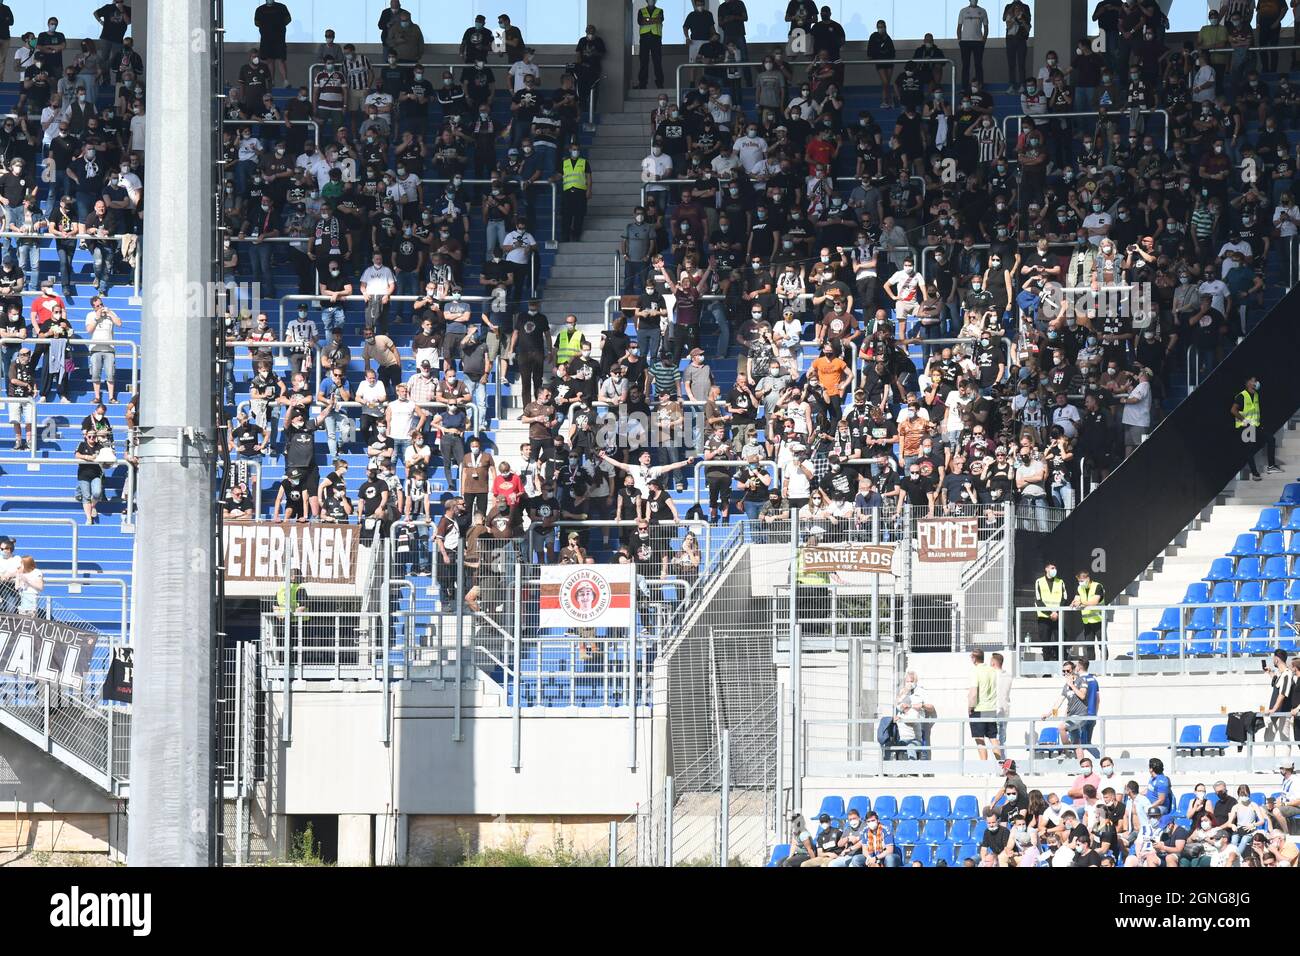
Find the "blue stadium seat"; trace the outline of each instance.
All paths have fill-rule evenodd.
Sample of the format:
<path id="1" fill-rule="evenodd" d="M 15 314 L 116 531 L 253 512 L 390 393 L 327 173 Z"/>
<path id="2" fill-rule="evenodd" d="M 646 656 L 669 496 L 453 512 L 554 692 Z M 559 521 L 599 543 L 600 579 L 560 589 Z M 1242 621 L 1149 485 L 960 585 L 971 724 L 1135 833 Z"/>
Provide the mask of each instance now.
<path id="1" fill-rule="evenodd" d="M 1231 604 L 1237 601 L 1237 582 L 1234 580 L 1229 581 L 1215 582 L 1209 598 L 1209 603 L 1222 604 Z"/>
<path id="2" fill-rule="evenodd" d="M 1285 486 L 1281 495 L 1274 505 L 1278 507 L 1292 508 L 1300 505 L 1300 483 L 1289 483 Z"/>
<path id="3" fill-rule="evenodd" d="M 1269 613 L 1269 607 L 1265 605 L 1252 605 L 1248 607 L 1244 606 L 1234 607 L 1234 617 L 1243 612 L 1241 621 L 1233 621 L 1233 625 L 1250 629 L 1255 628 L 1268 628 L 1271 623 Z"/>
<path id="4" fill-rule="evenodd" d="M 947 866 L 954 866 L 955 845 L 950 841 L 944 841 L 935 846 L 932 857 L 934 866 L 942 862 Z"/>
<path id="5" fill-rule="evenodd" d="M 1249 604 L 1260 601 L 1262 597 L 1261 581 L 1250 581 L 1242 584 L 1237 594 L 1237 602 L 1245 604 Z"/>
<path id="6" fill-rule="evenodd" d="M 1140 657 L 1153 657 L 1159 655 L 1161 643 L 1160 637 L 1155 631 L 1146 631 L 1139 635 L 1137 639 L 1137 652 Z"/>
<path id="7" fill-rule="evenodd" d="M 950 840 L 954 843 L 961 843 L 969 840 L 973 829 L 974 819 L 958 819 L 952 821 L 948 835 Z"/>
<path id="8" fill-rule="evenodd" d="M 774 846 L 769 860 L 766 864 L 767 867 L 775 867 L 790 856 L 791 852 L 791 844 L 779 844 Z"/>
<path id="9" fill-rule="evenodd" d="M 1256 577 L 1269 581 L 1290 579 L 1292 576 L 1287 566 L 1286 557 L 1278 555 L 1266 558 L 1261 572 Z"/>
<path id="10" fill-rule="evenodd" d="M 1189 584 L 1185 593 L 1182 604 L 1191 604 L 1206 603 L 1208 600 L 1208 585 L 1203 582 L 1194 582 Z"/>
<path id="11" fill-rule="evenodd" d="M 1181 623 L 1181 609 L 1177 608 L 1166 608 L 1162 613 L 1161 617 L 1155 628 L 1156 631 L 1168 632 L 1176 632 L 1180 629 Z M 1209 594 L 1203 595 L 1202 601 L 1194 603 L 1207 603 Z"/>
<path id="12" fill-rule="evenodd" d="M 929 820 L 947 820 L 951 818 L 952 812 L 951 799 L 945 795 L 933 795 L 927 801 L 924 819 Z"/>
<path id="13" fill-rule="evenodd" d="M 925 824 L 921 838 L 922 842 L 930 844 L 937 844 L 943 842 L 948 838 L 947 829 L 947 823 L 946 819 L 930 819 L 925 821 Z"/>
<path id="14" fill-rule="evenodd" d="M 1300 580 L 1293 580 L 1287 584 L 1286 599 L 1300 602 Z"/>
<path id="15" fill-rule="evenodd" d="M 1277 507 L 1263 509 L 1256 524 L 1251 530 L 1257 532 L 1270 532 L 1282 530 L 1281 517 L 1281 513 Z"/>
<path id="16" fill-rule="evenodd" d="M 924 815 L 924 805 L 923 798 L 919 795 L 915 794 L 911 794 L 904 797 L 900 803 L 897 815 L 898 819 L 915 819 L 920 820 Z"/>
<path id="17" fill-rule="evenodd" d="M 966 841 L 957 846 L 956 857 L 956 865 L 962 865 L 968 859 L 974 859 L 978 861 L 979 856 L 978 847 L 975 842 Z"/>
<path id="18" fill-rule="evenodd" d="M 1180 796 L 1176 816 L 1183 818 L 1187 817 L 1191 804 L 1195 798 L 1195 793 L 1191 791 L 1187 791 Z M 1199 741 L 1199 732 L 1197 735 Z"/>
<path id="19" fill-rule="evenodd" d="M 1213 583 L 1232 580 L 1234 571 L 1232 559 L 1224 557 L 1214 559 L 1209 570 L 1202 580 Z"/>
<path id="20" fill-rule="evenodd" d="M 1286 599 L 1286 590 L 1288 586 L 1288 582 L 1284 581 L 1268 581 L 1262 598 L 1267 601 L 1281 601 Z"/>
<path id="21" fill-rule="evenodd" d="M 1073 806 L 1074 802 L 1074 798 L 1067 794 L 1062 794 L 1059 798 L 1062 804 L 1069 806 Z"/>
<path id="22" fill-rule="evenodd" d="M 1255 554 L 1262 557 L 1284 554 L 1286 550 L 1282 532 L 1271 532 L 1264 534 Z"/>
<path id="23" fill-rule="evenodd" d="M 908 864 L 919 862 L 924 867 L 932 866 L 933 848 L 929 843 L 921 843 L 914 847 L 908 860 Z"/>
<path id="24" fill-rule="evenodd" d="M 903 819 L 898 822 L 895 829 L 893 841 L 895 845 L 908 846 L 918 844 L 920 832 L 919 821 L 915 819 Z"/>
<path id="25" fill-rule="evenodd" d="M 981 816 L 975 823 L 971 839 L 977 844 L 981 841 L 983 836 L 987 830 L 987 824 Z"/>
<path id="26" fill-rule="evenodd" d="M 1059 728 L 1054 725 L 1041 728 L 1037 744 L 1035 748 L 1035 756 L 1053 756 L 1061 751 L 1060 742 Z"/>
<path id="27" fill-rule="evenodd" d="M 1264 628 L 1252 631 L 1246 643 L 1243 654 L 1253 656 L 1265 656 L 1271 653 L 1273 642 L 1271 629 Z"/>
<path id="28" fill-rule="evenodd" d="M 1227 732 L 1227 723 L 1221 723 L 1211 727 L 1206 741 L 1206 745 L 1205 749 L 1207 753 L 1213 751 L 1222 757 L 1229 743 Z"/>
<path id="29" fill-rule="evenodd" d="M 958 795 L 955 801 L 951 817 L 953 820 L 966 819 L 974 820 L 980 816 L 980 807 L 978 798 L 971 794 Z"/>
<path id="30" fill-rule="evenodd" d="M 1234 557 L 1244 557 L 1256 555 L 1258 553 L 1257 548 L 1258 539 L 1255 533 L 1247 532 L 1238 535 L 1232 549 L 1227 552 L 1228 555 Z"/>
<path id="31" fill-rule="evenodd" d="M 877 798 L 874 802 L 874 808 L 880 820 L 886 822 L 890 822 L 897 816 L 898 808 L 898 803 L 897 798 L 891 795 L 885 795 Z"/>
<path id="32" fill-rule="evenodd" d="M 845 803 L 842 796 L 825 796 L 817 813 L 817 819 L 823 814 L 829 814 L 833 820 L 843 820 L 845 813 Z"/>
<path id="33" fill-rule="evenodd" d="M 1178 746 L 1179 750 L 1195 751 L 1199 751 L 1202 743 L 1202 728 L 1200 724 L 1188 724 L 1182 728 L 1179 735 Z"/>
<path id="34" fill-rule="evenodd" d="M 1266 795 L 1261 791 L 1252 791 L 1250 795 L 1250 800 L 1258 806 L 1263 807 L 1266 803 Z"/>
<path id="35" fill-rule="evenodd" d="M 856 810 L 858 812 L 860 819 L 864 820 L 871 807 L 871 802 L 869 796 L 858 795 L 850 798 L 846 807 L 846 813 Z"/>
<path id="36" fill-rule="evenodd" d="M 1239 582 L 1258 580 L 1261 576 L 1259 559 L 1255 557 L 1238 558 L 1236 567 L 1232 575 L 1232 580 Z"/>
<path id="37" fill-rule="evenodd" d="M 1191 631 L 1210 631 L 1215 629 L 1220 625 L 1218 609 L 1211 607 L 1199 607 L 1194 609 L 1186 630 Z"/>

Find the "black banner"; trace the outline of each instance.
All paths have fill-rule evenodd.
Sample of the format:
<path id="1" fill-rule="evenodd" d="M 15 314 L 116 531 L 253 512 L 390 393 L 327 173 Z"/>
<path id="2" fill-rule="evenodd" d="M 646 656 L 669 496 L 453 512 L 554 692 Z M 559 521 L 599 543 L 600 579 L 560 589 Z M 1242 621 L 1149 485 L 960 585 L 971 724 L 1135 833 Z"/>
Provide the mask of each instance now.
<path id="1" fill-rule="evenodd" d="M 74 689 L 80 689 L 95 646 L 100 637 L 97 633 L 65 623 L 34 617 L 0 614 L 0 674 L 52 682 Z"/>
<path id="2" fill-rule="evenodd" d="M 103 686 L 102 700 L 131 703 L 133 698 L 133 647 L 115 647 L 107 676 Z"/>
<path id="3" fill-rule="evenodd" d="M 1295 320 L 1300 291 L 1292 289 L 1249 334 L 1107 479 L 1050 533 L 1042 537 L 1034 555 L 1017 553 L 1018 586 L 1028 589 L 1046 561 L 1054 562 L 1065 576 L 1085 568 L 1115 596 L 1141 574 L 1158 554 L 1222 491 L 1258 449 L 1246 439 L 1277 433 L 1300 406 L 1300 375 L 1295 374 L 1295 361 L 1300 352 L 1300 327 Z M 1236 427 L 1229 410 L 1250 375 L 1260 377 L 1261 426 L 1256 437 Z M 1258 467 L 1264 469 L 1264 453 L 1258 450 Z"/>

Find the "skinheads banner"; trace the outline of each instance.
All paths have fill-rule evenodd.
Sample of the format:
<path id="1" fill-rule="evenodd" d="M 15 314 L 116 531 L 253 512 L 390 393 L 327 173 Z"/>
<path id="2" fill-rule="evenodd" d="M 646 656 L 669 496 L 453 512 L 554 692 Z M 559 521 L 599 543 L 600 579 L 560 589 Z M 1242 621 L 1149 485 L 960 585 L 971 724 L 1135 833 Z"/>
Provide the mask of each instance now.
<path id="1" fill-rule="evenodd" d="M 634 627 L 632 597 L 634 565 L 548 565 L 541 567 L 539 626 L 544 628 L 601 627 L 629 628 Z"/>

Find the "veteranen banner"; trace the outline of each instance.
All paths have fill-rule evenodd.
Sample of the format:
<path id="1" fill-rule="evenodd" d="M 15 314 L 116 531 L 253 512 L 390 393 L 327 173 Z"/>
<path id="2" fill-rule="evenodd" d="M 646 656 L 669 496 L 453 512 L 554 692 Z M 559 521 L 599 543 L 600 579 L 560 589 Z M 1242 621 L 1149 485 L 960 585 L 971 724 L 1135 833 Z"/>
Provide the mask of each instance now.
<path id="1" fill-rule="evenodd" d="M 80 689 L 95 646 L 100 636 L 95 632 L 56 621 L 18 615 L 0 615 L 0 673 L 61 684 L 72 689 Z"/>
<path id="2" fill-rule="evenodd" d="M 917 522 L 919 549 L 919 560 L 926 563 L 961 562 L 974 560 L 978 553 L 978 519 L 974 517 L 946 518 L 922 519 Z"/>
<path id="3" fill-rule="evenodd" d="M 331 593 L 318 586 L 335 586 L 340 590 L 354 590 L 358 576 L 359 538 L 360 526 L 348 524 L 223 521 L 223 539 L 227 592 L 237 595 L 269 593 L 285 580 L 286 562 L 292 555 L 292 569 L 299 572 L 304 582 L 317 586 L 314 593 Z"/>
<path id="4" fill-rule="evenodd" d="M 539 625 L 544 628 L 599 627 L 629 628 L 633 626 L 632 594 L 634 565 L 553 565 L 541 567 Z"/>

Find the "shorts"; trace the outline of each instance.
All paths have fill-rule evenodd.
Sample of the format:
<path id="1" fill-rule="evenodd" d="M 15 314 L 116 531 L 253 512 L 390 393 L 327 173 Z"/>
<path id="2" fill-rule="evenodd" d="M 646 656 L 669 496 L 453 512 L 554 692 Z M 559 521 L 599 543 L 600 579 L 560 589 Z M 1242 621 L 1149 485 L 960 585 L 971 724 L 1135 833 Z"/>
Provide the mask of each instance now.
<path id="1" fill-rule="evenodd" d="M 896 319 L 902 319 L 911 316 L 917 312 L 920 306 L 920 302 L 915 299 L 910 300 L 899 300 L 894 303 L 894 310 Z"/>
<path id="2" fill-rule="evenodd" d="M 92 351 L 90 355 L 90 381 L 95 382 L 111 381 L 115 375 L 115 352 L 110 350 L 104 351 Z"/>
<path id="3" fill-rule="evenodd" d="M 1074 737 L 1078 737 L 1084 727 L 1092 722 L 1090 718 L 1084 717 L 1076 717 L 1072 718 L 1067 718 L 1063 723 L 1066 732 Z"/>
<path id="4" fill-rule="evenodd" d="M 992 718 L 995 716 L 994 712 L 986 712 L 976 711 L 972 713 L 970 725 L 972 737 L 986 739 L 998 740 L 998 729 L 997 722 Z"/>
<path id="5" fill-rule="evenodd" d="M 8 410 L 8 421 L 15 424 L 25 424 L 30 425 L 34 424 L 35 413 L 34 404 L 27 401 L 11 401 L 6 403 Z"/>
<path id="6" fill-rule="evenodd" d="M 103 478 L 101 476 L 88 480 L 78 479 L 77 484 L 76 501 L 81 502 L 91 501 L 96 502 L 103 500 Z"/>

